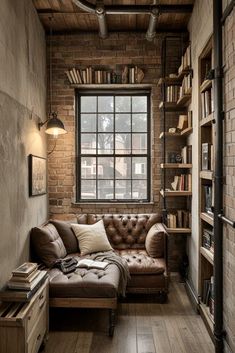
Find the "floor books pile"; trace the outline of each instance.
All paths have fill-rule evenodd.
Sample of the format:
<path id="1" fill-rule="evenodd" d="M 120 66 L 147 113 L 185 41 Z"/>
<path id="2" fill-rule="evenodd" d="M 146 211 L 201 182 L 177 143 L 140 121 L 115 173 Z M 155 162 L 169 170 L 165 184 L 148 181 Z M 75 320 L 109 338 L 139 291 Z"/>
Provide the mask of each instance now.
<path id="1" fill-rule="evenodd" d="M 39 270 L 37 263 L 26 262 L 14 270 L 12 271 L 12 275 L 7 283 L 5 288 L 0 292 L 0 299 L 3 301 L 29 301 L 33 295 L 41 286 L 47 277 L 47 272 Z"/>

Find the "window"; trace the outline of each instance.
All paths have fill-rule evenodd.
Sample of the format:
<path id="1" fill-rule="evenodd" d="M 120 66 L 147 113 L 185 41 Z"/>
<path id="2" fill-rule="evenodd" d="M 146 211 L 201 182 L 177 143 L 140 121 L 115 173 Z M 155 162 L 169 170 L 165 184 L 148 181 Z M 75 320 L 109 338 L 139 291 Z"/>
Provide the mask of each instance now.
<path id="1" fill-rule="evenodd" d="M 137 200 L 148 201 L 149 196 L 150 140 L 149 133 L 150 129 L 149 98 L 149 92 L 145 91 L 130 93 L 127 91 L 112 92 L 96 91 L 94 92 L 79 92 L 77 95 L 77 201 L 133 201 Z"/>

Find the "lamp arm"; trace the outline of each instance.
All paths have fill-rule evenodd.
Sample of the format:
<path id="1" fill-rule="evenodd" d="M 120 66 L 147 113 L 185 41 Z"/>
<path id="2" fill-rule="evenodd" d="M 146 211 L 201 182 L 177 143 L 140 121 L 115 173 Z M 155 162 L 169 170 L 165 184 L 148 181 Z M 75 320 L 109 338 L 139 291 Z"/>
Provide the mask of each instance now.
<path id="1" fill-rule="evenodd" d="M 49 121 L 51 117 L 49 117 L 46 121 L 42 122 L 39 122 L 38 125 L 39 131 L 41 128 L 42 127 Z"/>

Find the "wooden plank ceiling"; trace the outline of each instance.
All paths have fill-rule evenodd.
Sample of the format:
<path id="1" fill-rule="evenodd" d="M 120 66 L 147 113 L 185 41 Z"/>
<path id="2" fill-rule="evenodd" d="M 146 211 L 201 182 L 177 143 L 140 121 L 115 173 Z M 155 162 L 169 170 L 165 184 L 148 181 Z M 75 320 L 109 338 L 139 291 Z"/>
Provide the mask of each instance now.
<path id="1" fill-rule="evenodd" d="M 80 32 L 95 32 L 99 30 L 98 23 L 96 15 L 83 11 L 74 4 L 72 0 L 33 0 L 34 5 L 38 12 L 39 17 L 45 29 L 48 30 L 50 26 L 50 22 L 52 22 L 52 26 L 53 32 L 63 32 L 67 33 Z M 108 31 L 147 31 L 149 20 L 149 14 L 118 14 L 113 15 L 109 14 L 107 17 Z M 157 25 L 156 30 L 164 30 L 168 31 L 177 30 L 185 30 L 190 17 L 190 13 L 169 13 L 167 14 L 160 14 Z M 153 5 L 153 0 L 104 0 L 103 2 L 104 6 L 111 5 Z M 154 3 L 161 5 L 192 5 L 195 0 L 159 0 Z M 95 4 L 97 0 L 89 0 L 89 3 Z M 49 20 L 52 15 L 53 17 L 53 21 Z"/>

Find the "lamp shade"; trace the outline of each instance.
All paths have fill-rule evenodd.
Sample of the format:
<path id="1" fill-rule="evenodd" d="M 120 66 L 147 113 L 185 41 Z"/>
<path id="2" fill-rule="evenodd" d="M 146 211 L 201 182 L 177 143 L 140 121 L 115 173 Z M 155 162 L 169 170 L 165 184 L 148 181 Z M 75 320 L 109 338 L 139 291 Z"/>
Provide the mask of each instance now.
<path id="1" fill-rule="evenodd" d="M 61 120 L 57 118 L 56 114 L 54 113 L 52 118 L 47 122 L 47 126 L 45 132 L 48 134 L 56 136 L 63 134 L 66 134 L 67 132 L 64 127 L 64 125 Z"/>

